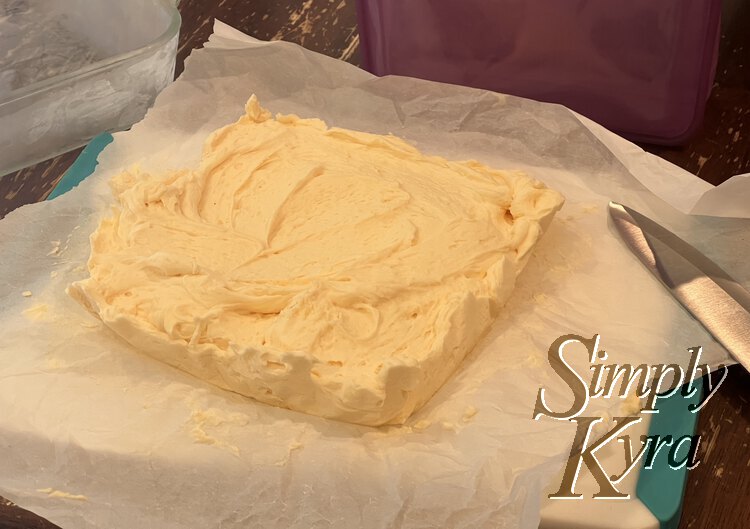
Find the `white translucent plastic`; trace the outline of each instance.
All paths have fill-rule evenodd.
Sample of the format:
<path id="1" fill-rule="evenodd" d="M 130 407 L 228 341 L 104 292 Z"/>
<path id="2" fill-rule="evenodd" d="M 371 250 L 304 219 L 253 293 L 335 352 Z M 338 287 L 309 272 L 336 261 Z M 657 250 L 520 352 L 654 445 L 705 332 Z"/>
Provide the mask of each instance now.
<path id="1" fill-rule="evenodd" d="M 0 176 L 84 144 L 99 133 L 125 129 L 142 118 L 156 96 L 173 78 L 180 19 L 172 1 L 164 0 L 0 0 Z"/>

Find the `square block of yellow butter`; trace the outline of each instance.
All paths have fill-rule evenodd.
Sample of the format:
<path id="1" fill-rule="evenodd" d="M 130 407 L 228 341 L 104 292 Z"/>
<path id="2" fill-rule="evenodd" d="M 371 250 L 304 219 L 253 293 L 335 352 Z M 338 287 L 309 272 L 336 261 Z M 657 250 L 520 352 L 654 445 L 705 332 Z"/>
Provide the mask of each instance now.
<path id="1" fill-rule="evenodd" d="M 327 127 L 321 120 L 269 114 L 252 96 L 242 119 L 213 133 L 206 141 L 200 167 L 163 174 L 148 174 L 135 169 L 121 173 L 111 182 L 117 206 L 91 236 L 90 277 L 71 285 L 68 293 L 138 350 L 221 387 L 273 405 L 330 418 L 367 425 L 402 423 L 440 388 L 487 329 L 505 301 L 544 228 L 564 202 L 561 195 L 522 173 L 496 170 L 473 161 L 458 162 L 424 154 L 398 138 Z"/>

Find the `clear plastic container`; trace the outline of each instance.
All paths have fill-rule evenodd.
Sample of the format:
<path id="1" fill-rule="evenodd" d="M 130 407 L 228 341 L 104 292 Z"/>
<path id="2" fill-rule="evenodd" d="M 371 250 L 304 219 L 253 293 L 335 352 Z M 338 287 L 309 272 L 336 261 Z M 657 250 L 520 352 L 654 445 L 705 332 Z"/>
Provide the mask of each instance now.
<path id="1" fill-rule="evenodd" d="M 378 75 L 397 74 L 477 87 L 565 105 L 631 139 L 666 144 L 684 143 L 699 125 L 714 78 L 720 31 L 721 0 L 471 0 L 453 1 L 415 0 L 358 0 L 357 5 L 363 67 Z"/>
<path id="2" fill-rule="evenodd" d="M 0 176 L 82 145 L 101 132 L 125 129 L 142 118 L 156 96 L 173 78 L 180 22 L 180 17 L 173 0 L 0 0 Z"/>

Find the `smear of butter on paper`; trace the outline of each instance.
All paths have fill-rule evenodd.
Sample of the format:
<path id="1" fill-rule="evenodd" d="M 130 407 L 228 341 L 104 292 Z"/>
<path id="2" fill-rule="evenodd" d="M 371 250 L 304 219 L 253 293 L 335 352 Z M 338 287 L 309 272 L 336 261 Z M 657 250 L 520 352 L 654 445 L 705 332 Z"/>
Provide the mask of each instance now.
<path id="1" fill-rule="evenodd" d="M 49 306 L 44 303 L 40 303 L 26 309 L 22 312 L 24 316 L 31 320 L 38 321 L 44 321 L 49 319 L 50 315 L 49 310 Z"/>
<path id="2" fill-rule="evenodd" d="M 75 494 L 70 493 L 58 490 L 51 488 L 41 488 L 36 491 L 42 493 L 46 494 L 52 498 L 57 498 L 78 501 L 88 501 L 88 499 L 85 495 Z"/>

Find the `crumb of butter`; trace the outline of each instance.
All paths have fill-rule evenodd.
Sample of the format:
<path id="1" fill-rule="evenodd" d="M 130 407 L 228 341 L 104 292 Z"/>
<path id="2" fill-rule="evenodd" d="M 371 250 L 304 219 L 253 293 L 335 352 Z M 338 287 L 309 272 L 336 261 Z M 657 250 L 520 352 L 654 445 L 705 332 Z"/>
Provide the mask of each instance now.
<path id="1" fill-rule="evenodd" d="M 26 290 L 21 293 L 21 295 L 24 297 L 30 297 L 32 296 L 32 292 L 28 290 Z"/>
<path id="2" fill-rule="evenodd" d="M 240 451 L 238 447 L 218 438 L 214 432 L 209 432 L 209 430 L 214 429 L 226 424 L 234 424 L 240 426 L 248 425 L 249 420 L 246 416 L 239 414 L 227 414 L 215 409 L 207 409 L 205 410 L 195 410 L 192 412 L 191 419 L 193 426 L 191 430 L 191 435 L 195 443 L 210 445 L 226 450 L 239 457 Z"/>
<path id="3" fill-rule="evenodd" d="M 296 441 L 292 441 L 288 446 L 288 452 L 279 460 L 274 463 L 275 466 L 286 466 L 289 462 L 293 451 L 301 449 L 304 445 L 300 442 Z"/>
<path id="4" fill-rule="evenodd" d="M 43 493 L 48 495 L 49 497 L 79 501 L 88 501 L 88 499 L 85 495 L 73 494 L 51 488 L 43 488 L 41 489 L 37 489 L 37 492 Z"/>
<path id="5" fill-rule="evenodd" d="M 632 393 L 627 395 L 623 401 L 620 406 L 620 413 L 624 416 L 629 416 L 638 414 L 641 410 L 641 399 L 634 393 Z"/>
<path id="6" fill-rule="evenodd" d="M 533 295 L 533 299 L 536 303 L 541 304 L 547 301 L 548 300 L 548 296 L 546 294 L 542 293 L 537 293 Z"/>
<path id="7" fill-rule="evenodd" d="M 45 367 L 52 370 L 65 368 L 67 366 L 57 358 L 47 358 L 45 362 Z"/>
<path id="8" fill-rule="evenodd" d="M 447 421 L 443 421 L 441 424 L 442 428 L 447 431 L 451 431 L 455 432 L 456 430 L 456 426 L 454 423 Z"/>
<path id="9" fill-rule="evenodd" d="M 194 442 L 211 446 L 227 450 L 228 451 L 239 457 L 240 453 L 239 448 L 236 446 L 216 438 L 208 434 L 201 425 L 195 425 L 191 432 Z"/>
<path id="10" fill-rule="evenodd" d="M 598 205 L 594 204 L 591 204 L 587 205 L 583 205 L 581 209 L 582 209 L 582 212 L 588 214 L 597 212 L 599 209 Z"/>
<path id="11" fill-rule="evenodd" d="M 477 414 L 479 410 L 475 407 L 471 405 L 470 405 L 468 406 L 467 406 L 462 416 L 462 421 L 466 423 L 466 422 L 470 422 Z"/>
<path id="12" fill-rule="evenodd" d="M 54 279 L 55 278 L 57 277 L 58 273 L 58 272 L 54 270 L 50 272 L 50 277 Z"/>
<path id="13" fill-rule="evenodd" d="M 428 420 L 424 419 L 417 421 L 412 427 L 413 430 L 420 432 L 425 430 L 431 426 L 432 422 Z"/>
<path id="14" fill-rule="evenodd" d="M 528 366 L 534 368 L 539 368 L 545 365 L 540 356 L 535 354 L 531 354 L 526 357 L 524 363 Z"/>
<path id="15" fill-rule="evenodd" d="M 603 420 L 593 425 L 592 432 L 593 438 L 598 439 L 607 433 L 611 428 L 614 423 L 613 417 L 606 411 L 603 411 L 596 414 Z"/>

